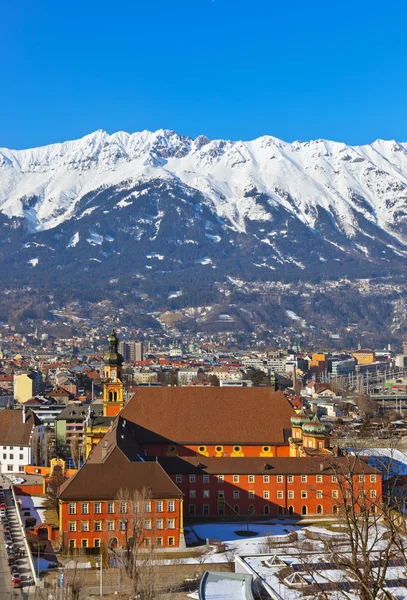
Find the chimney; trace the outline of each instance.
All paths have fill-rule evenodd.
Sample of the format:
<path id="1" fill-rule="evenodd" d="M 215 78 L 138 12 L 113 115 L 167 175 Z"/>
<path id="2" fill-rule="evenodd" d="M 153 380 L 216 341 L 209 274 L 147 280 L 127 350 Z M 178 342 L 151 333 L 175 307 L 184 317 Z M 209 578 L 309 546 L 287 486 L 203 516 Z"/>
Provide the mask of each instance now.
<path id="1" fill-rule="evenodd" d="M 26 419 L 26 409 L 24 405 L 23 404 L 22 411 L 22 416 L 23 422 L 25 425 Z"/>

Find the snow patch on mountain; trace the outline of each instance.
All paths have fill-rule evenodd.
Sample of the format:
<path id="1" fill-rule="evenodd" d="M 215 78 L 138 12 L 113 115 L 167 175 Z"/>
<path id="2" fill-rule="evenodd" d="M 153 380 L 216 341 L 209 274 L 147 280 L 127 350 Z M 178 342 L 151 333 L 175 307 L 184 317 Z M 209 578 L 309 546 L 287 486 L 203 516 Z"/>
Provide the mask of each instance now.
<path id="1" fill-rule="evenodd" d="M 68 243 L 67 248 L 71 248 L 76 246 L 78 244 L 80 237 L 79 232 L 76 232 L 70 239 Z"/>

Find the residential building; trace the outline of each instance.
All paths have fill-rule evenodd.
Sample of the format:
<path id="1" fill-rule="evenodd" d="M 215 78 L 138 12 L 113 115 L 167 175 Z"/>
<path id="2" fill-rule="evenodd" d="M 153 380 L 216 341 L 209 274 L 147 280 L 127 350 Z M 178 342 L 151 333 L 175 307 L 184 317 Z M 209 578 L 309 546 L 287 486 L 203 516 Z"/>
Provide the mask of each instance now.
<path id="1" fill-rule="evenodd" d="M 356 361 L 357 365 L 362 365 L 371 364 L 375 362 L 375 352 L 369 349 L 359 349 L 361 350 L 354 351 L 352 354 Z"/>
<path id="2" fill-rule="evenodd" d="M 118 351 L 123 357 L 125 361 L 143 361 L 143 343 L 132 340 L 124 340 L 119 343 Z"/>
<path id="3" fill-rule="evenodd" d="M 28 373 L 15 374 L 14 379 L 14 397 L 15 401 L 19 403 L 23 403 L 30 399 L 37 394 L 40 393 L 41 381 L 41 373 L 38 371 L 31 371 Z"/>
<path id="4" fill-rule="evenodd" d="M 58 403 L 55 399 L 37 396 L 25 402 L 24 405 L 26 409 L 30 409 L 48 429 L 55 430 L 56 426 L 56 420 L 64 409 L 66 405 Z"/>
<path id="5" fill-rule="evenodd" d="M 14 405 L 14 397 L 13 393 L 6 389 L 0 387 L 0 407 L 1 409 L 6 408 L 12 408 Z"/>
<path id="6" fill-rule="evenodd" d="M 6 410 L 0 411 L 0 468 L 2 473 L 24 473 L 25 466 L 35 464 L 35 445 L 40 448 L 45 431 L 45 427 L 38 418 L 31 410 L 26 410 L 24 406 L 22 409 Z"/>

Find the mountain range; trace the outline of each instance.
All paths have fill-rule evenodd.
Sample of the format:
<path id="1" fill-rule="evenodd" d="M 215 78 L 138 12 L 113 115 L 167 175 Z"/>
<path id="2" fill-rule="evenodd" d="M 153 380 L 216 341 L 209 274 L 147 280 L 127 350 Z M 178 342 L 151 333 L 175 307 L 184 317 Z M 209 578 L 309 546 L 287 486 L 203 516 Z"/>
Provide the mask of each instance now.
<path id="1" fill-rule="evenodd" d="M 194 306 L 212 299 L 213 293 L 234 282 L 279 281 L 287 282 L 402 275 L 406 272 L 407 242 L 407 143 L 378 140 L 369 145 L 355 146 L 324 140 L 288 143 L 267 135 L 249 142 L 214 140 L 201 136 L 194 139 L 166 130 L 108 134 L 100 130 L 77 140 L 26 150 L 0 149 L 0 263 L 4 285 L 24 284 L 47 288 L 63 285 L 77 290 L 78 295 L 106 294 L 114 282 L 126 294 L 136 289 L 140 298 L 163 310 L 170 299 L 177 299 L 178 306 Z"/>

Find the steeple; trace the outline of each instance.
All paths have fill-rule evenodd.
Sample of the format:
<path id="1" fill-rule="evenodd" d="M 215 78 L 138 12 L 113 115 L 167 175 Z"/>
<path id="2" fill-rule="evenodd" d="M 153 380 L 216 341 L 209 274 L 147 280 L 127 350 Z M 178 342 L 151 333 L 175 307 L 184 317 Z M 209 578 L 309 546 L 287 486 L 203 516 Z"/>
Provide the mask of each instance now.
<path id="1" fill-rule="evenodd" d="M 105 365 L 121 366 L 124 360 L 122 355 L 118 352 L 118 348 L 119 340 L 114 329 L 113 329 L 108 337 L 109 351 L 105 354 L 103 358 Z"/>
<path id="2" fill-rule="evenodd" d="M 123 394 L 122 371 L 123 357 L 118 351 L 119 340 L 114 329 L 112 331 L 108 337 L 108 343 L 109 347 L 108 351 L 103 358 L 104 365 L 103 394 L 104 416 L 115 416 L 119 413 L 123 406 Z"/>

